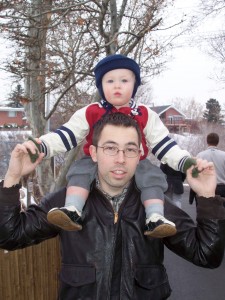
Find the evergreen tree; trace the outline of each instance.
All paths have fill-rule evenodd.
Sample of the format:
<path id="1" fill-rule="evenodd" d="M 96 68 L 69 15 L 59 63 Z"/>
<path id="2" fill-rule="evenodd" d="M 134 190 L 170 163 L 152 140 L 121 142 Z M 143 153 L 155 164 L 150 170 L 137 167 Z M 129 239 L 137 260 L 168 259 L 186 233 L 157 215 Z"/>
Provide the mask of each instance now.
<path id="1" fill-rule="evenodd" d="M 216 99 L 210 98 L 206 103 L 206 110 L 204 111 L 203 118 L 207 120 L 207 122 L 218 123 L 222 123 L 222 119 L 223 117 L 221 114 L 221 107 L 219 103 Z"/>
<path id="2" fill-rule="evenodd" d="M 22 89 L 21 85 L 18 84 L 15 90 L 13 90 L 11 94 L 10 94 L 8 99 L 7 104 L 8 107 L 19 108 L 23 107 L 21 103 L 20 102 L 20 97 L 21 97 L 23 93 L 23 89 Z"/>

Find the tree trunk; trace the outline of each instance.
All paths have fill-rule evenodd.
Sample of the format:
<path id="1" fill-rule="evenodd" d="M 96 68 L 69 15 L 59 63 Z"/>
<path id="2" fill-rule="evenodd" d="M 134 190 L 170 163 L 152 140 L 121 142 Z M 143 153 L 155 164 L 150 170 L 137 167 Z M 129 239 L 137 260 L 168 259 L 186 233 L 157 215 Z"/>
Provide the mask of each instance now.
<path id="1" fill-rule="evenodd" d="M 38 137 L 46 132 L 46 126 L 47 122 L 45 118 L 45 100 L 46 95 L 44 94 L 45 88 L 45 72 L 46 50 L 46 38 L 49 21 L 49 14 L 43 14 L 43 0 L 32 0 L 31 5 L 31 17 L 28 31 L 29 41 L 27 47 L 27 67 L 30 72 L 25 81 L 25 91 L 27 98 L 31 100 L 26 106 L 26 110 L 32 130 L 32 134 L 34 137 Z M 37 169 L 37 173 L 40 192 L 42 195 L 47 193 L 51 188 L 53 181 L 53 175 L 51 167 L 51 160 L 44 160 Z M 45 0 L 44 3 L 45 9 L 50 9 L 53 0 Z"/>

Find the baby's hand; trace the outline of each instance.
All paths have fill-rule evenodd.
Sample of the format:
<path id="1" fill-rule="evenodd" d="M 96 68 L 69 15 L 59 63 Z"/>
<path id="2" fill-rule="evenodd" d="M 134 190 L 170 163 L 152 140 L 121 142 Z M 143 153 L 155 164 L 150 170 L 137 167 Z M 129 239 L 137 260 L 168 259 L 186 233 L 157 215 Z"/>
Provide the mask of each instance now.
<path id="1" fill-rule="evenodd" d="M 190 167 L 195 166 L 196 166 L 197 162 L 196 164 L 196 159 L 192 158 L 188 157 L 190 158 L 187 158 L 184 164 L 183 170 L 185 174 L 186 172 L 187 174 L 187 171 Z M 197 178 L 199 174 L 200 171 L 199 171 L 197 167 L 194 167 L 192 170 L 192 176 L 195 178 Z"/>
<path id="2" fill-rule="evenodd" d="M 39 156 L 39 153 L 41 153 L 41 148 L 40 143 L 41 145 L 41 140 L 40 140 L 37 138 L 34 139 L 33 137 L 29 136 L 28 139 L 29 140 L 22 145 L 25 145 L 26 147 L 28 152 L 32 163 L 35 163 Z"/>

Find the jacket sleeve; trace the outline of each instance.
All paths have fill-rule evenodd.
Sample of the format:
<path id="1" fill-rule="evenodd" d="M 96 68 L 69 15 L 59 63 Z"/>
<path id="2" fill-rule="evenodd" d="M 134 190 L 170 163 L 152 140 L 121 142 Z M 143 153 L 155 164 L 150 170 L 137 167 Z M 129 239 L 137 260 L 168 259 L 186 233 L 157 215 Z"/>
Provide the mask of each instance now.
<path id="1" fill-rule="evenodd" d="M 190 153 L 188 151 L 181 149 L 173 139 L 169 136 L 169 132 L 168 130 L 159 117 L 157 113 L 156 113 L 148 107 L 146 106 L 148 113 L 148 120 L 146 125 L 144 129 L 144 133 L 149 147 L 150 147 L 152 152 L 156 157 L 158 159 L 163 163 L 167 163 L 169 166 L 175 170 L 182 171 L 184 162 L 187 157 L 190 157 Z"/>
<path id="2" fill-rule="evenodd" d="M 53 207 L 59 206 L 59 207 L 63 206 L 65 199 L 65 191 L 64 189 L 52 195 L 47 196 L 41 201 L 40 205 L 30 205 L 24 213 L 21 209 L 19 198 L 19 185 L 11 188 L 3 188 L 1 181 L 0 188 L 0 248 L 8 250 L 13 250 L 22 248 L 39 243 L 47 239 L 55 237 L 59 231 L 56 227 L 47 222 L 47 212 Z"/>
<path id="3" fill-rule="evenodd" d="M 45 158 L 49 158 L 55 155 L 69 151 L 77 146 L 82 143 L 89 132 L 89 125 L 86 118 L 86 111 L 89 106 L 87 106 L 79 110 L 74 113 L 68 122 L 59 127 L 55 132 L 51 132 L 41 136 L 40 138 L 42 142 L 42 152 L 45 153 Z"/>
<path id="4" fill-rule="evenodd" d="M 224 199 L 217 196 L 214 198 L 208 198 L 198 197 L 197 216 L 197 226 L 189 216 L 185 212 L 166 201 L 165 204 L 165 216 L 171 221 L 175 222 L 177 229 L 177 234 L 164 240 L 165 245 L 173 252 L 196 265 L 208 268 L 215 268 L 219 266 L 223 259 L 225 244 L 225 214 Z"/>

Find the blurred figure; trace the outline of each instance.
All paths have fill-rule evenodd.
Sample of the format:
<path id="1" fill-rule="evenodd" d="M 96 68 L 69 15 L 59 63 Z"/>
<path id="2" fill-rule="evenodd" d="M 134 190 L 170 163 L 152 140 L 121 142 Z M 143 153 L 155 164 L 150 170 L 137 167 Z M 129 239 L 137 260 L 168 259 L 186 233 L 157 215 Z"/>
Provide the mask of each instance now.
<path id="1" fill-rule="evenodd" d="M 217 133 L 209 133 L 206 138 L 208 147 L 205 151 L 200 152 L 197 156 L 199 158 L 205 159 L 210 162 L 213 162 L 216 170 L 217 177 L 217 181 L 216 194 L 225 197 L 225 152 L 221 150 L 218 149 L 219 139 L 219 137 Z"/>
<path id="2" fill-rule="evenodd" d="M 183 183 L 186 177 L 187 176 L 183 173 L 179 171 L 176 171 L 170 167 L 166 164 L 161 164 L 160 167 L 162 171 L 166 174 L 167 184 L 168 182 L 168 188 L 165 194 L 170 199 L 173 204 L 180 208 L 181 208 L 182 196 L 184 192 Z"/>

